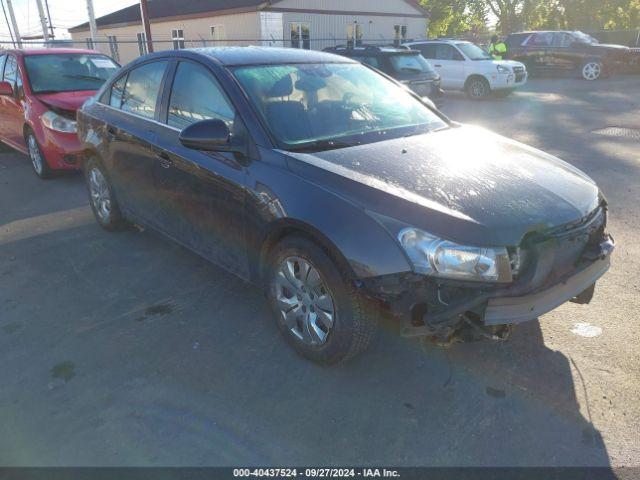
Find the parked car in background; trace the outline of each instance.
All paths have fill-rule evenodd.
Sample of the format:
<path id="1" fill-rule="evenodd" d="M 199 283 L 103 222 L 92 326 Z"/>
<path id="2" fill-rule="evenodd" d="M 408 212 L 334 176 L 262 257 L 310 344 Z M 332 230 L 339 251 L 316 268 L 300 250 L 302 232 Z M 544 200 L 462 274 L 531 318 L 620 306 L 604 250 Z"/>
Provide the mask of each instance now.
<path id="1" fill-rule="evenodd" d="M 419 95 L 429 97 L 437 106 L 441 106 L 443 94 L 440 81 L 440 76 L 429 63 L 417 51 L 404 48 L 369 46 L 337 46 L 323 49 L 324 51 L 341 55 L 371 66 L 394 78 L 407 86 Z"/>
<path id="2" fill-rule="evenodd" d="M 444 39 L 409 42 L 404 45 L 419 52 L 429 61 L 440 75 L 442 88 L 446 90 L 464 90 L 471 99 L 483 99 L 492 94 L 503 97 L 507 96 L 517 88 L 525 84 L 527 80 L 527 73 L 524 63 L 506 60 L 494 60 L 487 51 L 468 41 Z"/>
<path id="3" fill-rule="evenodd" d="M 581 77 L 586 80 L 594 80 L 613 73 L 621 66 L 630 62 L 632 56 L 629 47 L 619 45 L 601 44 L 594 37 L 578 31 L 538 31 L 515 33 L 508 35 L 505 41 L 507 45 L 507 57 L 525 64 L 529 72 L 537 73 L 546 72 L 578 72 Z"/>
<path id="4" fill-rule="evenodd" d="M 54 170 L 80 169 L 80 145 L 76 132 L 76 111 L 87 98 L 91 97 L 119 67 L 110 57 L 90 50 L 48 48 L 44 49 L 11 50 L 0 53 L 0 141 L 24 153 L 28 154 L 36 174 L 42 178 L 50 177 Z"/>
<path id="5" fill-rule="evenodd" d="M 351 59 L 317 51 L 259 47 L 235 47 L 162 52 L 142 57 L 124 68 L 78 111 L 78 132 L 84 152 L 84 168 L 90 201 L 98 224 L 110 231 L 132 221 L 155 229 L 240 277 L 265 287 L 279 330 L 294 349 L 307 358 L 325 365 L 345 361 L 368 347 L 375 333 L 377 319 L 383 309 L 396 316 L 404 335 L 434 337 L 447 343 L 462 329 L 493 337 L 507 335 L 510 324 L 531 320 L 569 300 L 589 303 L 596 280 L 608 270 L 613 243 L 606 231 L 606 203 L 596 184 L 587 175 L 554 157 L 482 129 L 455 124 L 395 82 Z"/>

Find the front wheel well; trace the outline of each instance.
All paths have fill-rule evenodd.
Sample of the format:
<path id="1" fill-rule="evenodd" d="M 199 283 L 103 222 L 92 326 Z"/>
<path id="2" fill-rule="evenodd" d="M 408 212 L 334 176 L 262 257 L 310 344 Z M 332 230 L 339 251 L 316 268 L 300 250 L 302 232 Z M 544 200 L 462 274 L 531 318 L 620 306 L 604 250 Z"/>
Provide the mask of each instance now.
<path id="1" fill-rule="evenodd" d="M 489 82 L 485 76 L 480 74 L 471 74 L 465 81 L 464 88 L 466 91 L 471 81 L 475 79 L 479 79 L 487 83 L 488 84 L 490 88 Z"/>
<path id="2" fill-rule="evenodd" d="M 293 236 L 301 237 L 312 242 L 320 248 L 335 262 L 336 266 L 350 278 L 355 278 L 355 274 L 351 266 L 347 260 L 333 243 L 321 233 L 312 227 L 306 228 L 300 225 L 283 225 L 278 228 L 273 229 L 266 237 L 261 244 L 257 272 L 258 279 L 262 283 L 267 272 L 269 258 L 275 247 L 284 239 Z"/>

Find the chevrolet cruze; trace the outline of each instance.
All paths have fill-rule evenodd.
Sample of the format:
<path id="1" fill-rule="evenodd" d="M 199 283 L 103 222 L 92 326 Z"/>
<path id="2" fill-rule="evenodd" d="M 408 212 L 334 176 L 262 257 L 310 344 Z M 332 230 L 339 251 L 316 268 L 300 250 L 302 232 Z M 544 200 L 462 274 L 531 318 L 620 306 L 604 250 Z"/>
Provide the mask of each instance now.
<path id="1" fill-rule="evenodd" d="M 550 155 L 478 128 L 455 124 L 399 84 L 350 59 L 327 53 L 290 49 L 239 47 L 163 52 L 142 57 L 122 69 L 78 112 L 78 131 L 85 153 L 83 163 L 91 205 L 99 225 L 110 231 L 132 222 L 155 229 L 236 275 L 264 287 L 278 327 L 287 341 L 302 355 L 323 365 L 346 361 L 370 345 L 380 316 L 394 319 L 403 335 L 429 337 L 443 343 L 459 338 L 505 338 L 510 325 L 531 320 L 569 300 L 589 303 L 597 280 L 607 271 L 614 243 L 605 230 L 608 205 L 595 183 L 578 169 Z"/>

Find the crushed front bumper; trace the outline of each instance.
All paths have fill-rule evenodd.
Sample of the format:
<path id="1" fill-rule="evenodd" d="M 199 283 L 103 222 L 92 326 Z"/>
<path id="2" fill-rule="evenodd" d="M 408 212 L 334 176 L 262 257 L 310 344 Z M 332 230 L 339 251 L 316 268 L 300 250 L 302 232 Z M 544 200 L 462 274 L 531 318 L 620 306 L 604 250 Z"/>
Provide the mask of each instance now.
<path id="1" fill-rule="evenodd" d="M 515 324 L 534 319 L 554 309 L 592 287 L 595 283 L 610 268 L 610 255 L 607 254 L 603 259 L 598 259 L 590 265 L 564 281 L 542 291 L 518 297 L 506 297 L 489 299 L 486 306 L 483 317 L 483 325 L 496 325 Z"/>
<path id="2" fill-rule="evenodd" d="M 401 334 L 405 336 L 447 336 L 471 317 L 479 326 L 488 327 L 516 324 L 535 319 L 566 302 L 588 303 L 592 297 L 595 283 L 609 268 L 611 254 L 616 246 L 611 235 L 601 233 L 598 242 L 589 244 L 574 257 L 567 259 L 566 267 L 559 272 L 554 270 L 556 265 L 550 265 L 564 254 L 556 245 L 553 249 L 546 244 L 541 244 L 538 255 L 542 257 L 532 271 L 529 277 L 516 284 L 506 287 L 483 285 L 419 278 L 410 275 L 394 279 L 380 279 L 366 285 L 366 291 L 371 296 L 384 301 L 391 311 L 401 322 Z"/>

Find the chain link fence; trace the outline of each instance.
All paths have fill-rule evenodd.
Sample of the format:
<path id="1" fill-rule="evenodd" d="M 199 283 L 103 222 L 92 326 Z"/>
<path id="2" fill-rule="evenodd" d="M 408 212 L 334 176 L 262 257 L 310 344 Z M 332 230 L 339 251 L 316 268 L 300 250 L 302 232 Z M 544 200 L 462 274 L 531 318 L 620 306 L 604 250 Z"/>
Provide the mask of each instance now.
<path id="1" fill-rule="evenodd" d="M 356 40 L 352 38 L 322 38 L 318 39 L 300 38 L 295 39 L 227 38 L 223 40 L 174 38 L 166 39 L 152 39 L 153 52 L 194 48 L 241 46 L 253 45 L 258 46 L 283 47 L 317 50 L 340 45 L 356 45 L 398 46 L 403 42 L 407 42 L 414 39 L 381 38 Z M 148 43 L 141 32 L 136 38 L 107 38 L 101 37 L 95 40 L 88 38 L 77 40 L 68 39 L 45 42 L 41 40 L 21 41 L 22 48 L 63 48 L 95 50 L 110 56 L 121 64 L 125 64 L 140 56 L 148 53 Z M 0 49 L 10 49 L 16 47 L 15 43 L 10 41 L 0 41 Z"/>

